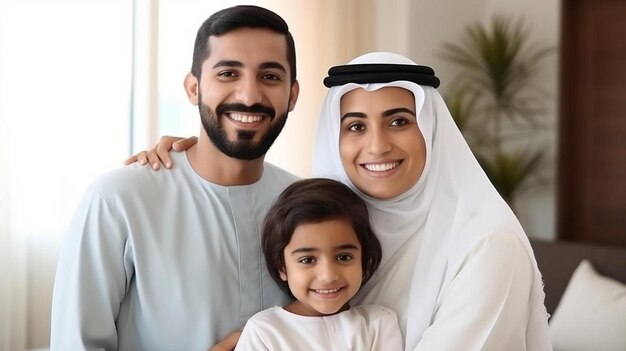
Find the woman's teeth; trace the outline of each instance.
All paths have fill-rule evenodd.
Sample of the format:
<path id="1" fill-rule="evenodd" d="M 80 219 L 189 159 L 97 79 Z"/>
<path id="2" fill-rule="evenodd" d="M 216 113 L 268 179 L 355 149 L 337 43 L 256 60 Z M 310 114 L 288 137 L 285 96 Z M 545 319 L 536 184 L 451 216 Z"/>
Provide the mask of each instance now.
<path id="1" fill-rule="evenodd" d="M 392 162 L 390 163 L 367 164 L 364 164 L 364 166 L 368 171 L 375 172 L 383 172 L 388 171 L 396 167 L 401 163 L 399 162 Z"/>

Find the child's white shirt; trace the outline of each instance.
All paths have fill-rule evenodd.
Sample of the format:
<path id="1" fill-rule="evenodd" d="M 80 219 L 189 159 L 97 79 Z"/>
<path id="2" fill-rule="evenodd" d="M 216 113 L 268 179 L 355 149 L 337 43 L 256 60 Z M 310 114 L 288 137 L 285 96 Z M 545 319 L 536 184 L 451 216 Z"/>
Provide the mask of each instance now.
<path id="1" fill-rule="evenodd" d="M 260 312 L 249 319 L 237 344 L 236 351 L 283 350 L 330 350 L 339 351 L 348 350 L 399 351 L 403 350 L 403 339 L 395 312 L 385 307 L 377 305 L 359 305 L 334 315 L 317 317 L 297 315 L 287 311 L 281 307 L 274 307 Z"/>

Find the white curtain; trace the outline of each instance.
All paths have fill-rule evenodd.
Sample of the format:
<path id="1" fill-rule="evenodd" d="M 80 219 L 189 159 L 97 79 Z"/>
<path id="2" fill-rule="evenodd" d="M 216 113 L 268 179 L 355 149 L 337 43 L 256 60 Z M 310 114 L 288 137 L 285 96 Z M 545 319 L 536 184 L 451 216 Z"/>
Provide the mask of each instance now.
<path id="1" fill-rule="evenodd" d="M 11 229 L 10 186 L 10 173 L 3 167 L 0 177 L 0 308 L 0 350 L 23 350 L 26 346 L 26 265 L 25 246 L 22 238 L 13 234 Z M 0 108 L 0 140 L 7 140 L 7 119 Z M 0 165 L 7 165 L 9 161 L 9 154 L 7 146 L 0 148 Z"/>
<path id="2" fill-rule="evenodd" d="M 4 2 L 0 2 L 0 77 L 4 77 L 0 81 L 0 350 L 22 350 L 26 348 L 26 314 L 27 310 L 26 293 L 26 261 L 24 239 L 14 234 L 11 224 L 11 179 L 12 173 L 9 167 L 10 163 L 11 146 L 7 142 L 10 136 L 9 121 L 6 110 L 9 87 L 5 80 L 7 66 L 1 63 L 5 61 L 7 47 L 4 45 L 7 27 L 3 25 L 7 20 L 8 11 Z"/>
<path id="3" fill-rule="evenodd" d="M 26 346 L 26 272 L 24 246 L 9 236 L 8 231 L 3 228 L 2 235 L 0 239 L 0 276 L 0 349 L 5 350 L 23 350 Z"/>
<path id="4" fill-rule="evenodd" d="M 86 185 L 105 170 L 118 166 L 129 153 L 129 132 L 132 31 L 132 2 L 125 0 L 70 0 L 58 1 L 36 0 L 0 0 L 0 350 L 16 351 L 45 347 L 49 344 L 50 301 L 58 251 L 65 227 Z"/>

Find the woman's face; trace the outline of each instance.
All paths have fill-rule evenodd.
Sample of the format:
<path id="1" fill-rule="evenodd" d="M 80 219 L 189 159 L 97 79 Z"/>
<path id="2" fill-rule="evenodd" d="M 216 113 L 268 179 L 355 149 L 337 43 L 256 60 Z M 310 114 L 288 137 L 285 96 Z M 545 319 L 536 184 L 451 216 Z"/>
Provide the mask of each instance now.
<path id="1" fill-rule="evenodd" d="M 411 91 L 397 87 L 385 87 L 372 92 L 360 88 L 353 90 L 343 95 L 340 105 L 341 124 L 339 140 L 340 154 L 345 171 L 352 182 L 359 190 L 372 197 L 379 199 L 389 199 L 404 193 L 417 182 L 424 169 L 426 157 L 426 151 L 424 139 L 418 126 L 415 108 L 415 100 Z"/>

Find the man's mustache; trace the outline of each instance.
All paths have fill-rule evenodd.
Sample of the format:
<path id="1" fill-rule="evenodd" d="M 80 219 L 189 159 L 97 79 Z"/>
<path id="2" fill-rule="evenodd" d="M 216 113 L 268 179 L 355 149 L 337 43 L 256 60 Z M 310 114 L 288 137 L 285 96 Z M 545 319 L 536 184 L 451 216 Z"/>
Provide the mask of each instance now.
<path id="1" fill-rule="evenodd" d="M 275 116 L 275 110 L 272 108 L 258 103 L 253 105 L 249 106 L 239 103 L 232 104 L 220 104 L 216 109 L 216 115 L 223 115 L 225 111 L 246 113 L 261 114 L 268 115 L 272 120 Z"/>

